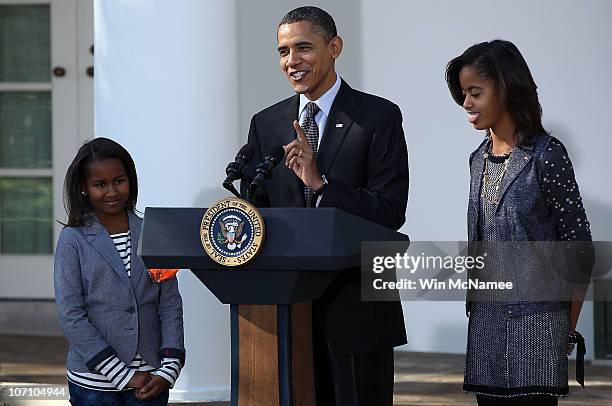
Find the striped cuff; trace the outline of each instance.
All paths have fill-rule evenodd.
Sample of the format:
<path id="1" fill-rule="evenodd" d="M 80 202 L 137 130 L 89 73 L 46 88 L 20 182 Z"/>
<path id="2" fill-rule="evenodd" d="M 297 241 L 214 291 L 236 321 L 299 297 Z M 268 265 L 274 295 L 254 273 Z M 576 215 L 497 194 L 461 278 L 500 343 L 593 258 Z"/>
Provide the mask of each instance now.
<path id="1" fill-rule="evenodd" d="M 163 348 L 161 351 L 160 357 L 163 359 L 168 358 L 176 358 L 180 359 L 181 367 L 184 366 L 185 362 L 185 354 L 184 350 L 182 350 L 175 348 Z"/>
<path id="2" fill-rule="evenodd" d="M 126 364 L 119 359 L 115 354 L 96 365 L 95 370 L 105 376 L 119 390 L 123 390 L 136 372 L 134 369 L 129 369 Z"/>
<path id="3" fill-rule="evenodd" d="M 112 347 L 108 346 L 97 354 L 91 359 L 86 363 L 86 365 L 90 371 L 95 372 L 96 370 L 96 366 L 101 363 L 105 360 L 113 355 L 117 355 L 116 354 Z"/>
<path id="4" fill-rule="evenodd" d="M 169 382 L 171 388 L 173 387 L 180 374 L 181 370 L 181 363 L 180 359 L 176 358 L 163 358 L 161 363 L 161 367 L 151 374 L 159 376 L 163 378 Z"/>

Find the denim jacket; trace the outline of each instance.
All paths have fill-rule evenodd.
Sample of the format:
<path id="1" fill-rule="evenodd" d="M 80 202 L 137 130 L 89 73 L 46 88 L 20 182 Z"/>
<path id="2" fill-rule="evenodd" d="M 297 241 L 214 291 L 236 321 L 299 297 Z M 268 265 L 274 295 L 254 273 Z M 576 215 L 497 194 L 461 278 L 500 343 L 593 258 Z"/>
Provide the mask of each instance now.
<path id="1" fill-rule="evenodd" d="M 515 147 L 509 159 L 507 170 L 501 181 L 498 197 L 499 201 L 494 216 L 498 235 L 502 241 L 533 241 L 534 252 L 507 255 L 503 260 L 503 266 L 510 272 L 514 272 L 515 280 L 519 281 L 518 289 L 531 289 L 534 279 L 542 276 L 529 270 L 542 270 L 541 258 L 536 253 L 538 242 L 551 241 L 591 241 L 591 233 L 574 174 L 566 149 L 560 141 L 550 135 L 540 134 L 530 143 L 524 143 Z M 479 241 L 478 226 L 485 153 L 490 149 L 491 142 L 488 136 L 470 156 L 470 191 L 467 217 L 469 242 Z M 547 269 L 553 269 L 556 275 L 564 273 L 567 266 L 567 261 L 564 255 L 546 252 Z M 520 313 L 527 314 L 568 305 L 558 302 L 543 306 L 543 302 L 521 303 Z M 550 283 L 561 282 L 553 277 Z"/>

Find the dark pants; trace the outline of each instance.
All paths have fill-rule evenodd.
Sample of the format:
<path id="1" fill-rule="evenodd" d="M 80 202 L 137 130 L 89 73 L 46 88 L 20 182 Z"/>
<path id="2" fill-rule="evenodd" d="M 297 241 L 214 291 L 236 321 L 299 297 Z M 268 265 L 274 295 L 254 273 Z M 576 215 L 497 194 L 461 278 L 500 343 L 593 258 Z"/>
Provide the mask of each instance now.
<path id="1" fill-rule="evenodd" d="M 164 391 L 157 399 L 141 401 L 136 398 L 134 394 L 135 390 L 123 391 L 105 391 L 89 389 L 68 382 L 70 397 L 70 404 L 73 406 L 165 406 L 168 404 L 169 390 Z"/>
<path id="2" fill-rule="evenodd" d="M 477 395 L 476 397 L 479 406 L 556 406 L 558 403 L 558 399 L 556 396 L 548 395 L 536 395 L 522 396 L 507 398 L 495 397 L 483 395 Z"/>
<path id="3" fill-rule="evenodd" d="M 393 402 L 394 369 L 393 348 L 382 351 L 359 354 L 339 355 L 332 352 L 329 345 L 325 334 L 323 321 L 318 313 L 313 312 L 313 350 L 317 406 L 392 406 Z"/>

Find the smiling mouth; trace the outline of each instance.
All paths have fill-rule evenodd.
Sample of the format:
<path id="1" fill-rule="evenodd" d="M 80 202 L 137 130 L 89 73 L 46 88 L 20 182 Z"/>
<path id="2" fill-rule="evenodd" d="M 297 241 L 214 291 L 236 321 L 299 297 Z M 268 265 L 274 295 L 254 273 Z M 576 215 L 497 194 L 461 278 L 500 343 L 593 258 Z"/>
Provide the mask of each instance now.
<path id="1" fill-rule="evenodd" d="M 477 121 L 480 116 L 480 113 L 478 112 L 474 112 L 468 111 L 468 121 L 473 124 L 473 123 Z"/>
<path id="2" fill-rule="evenodd" d="M 301 70 L 299 71 L 290 72 L 289 77 L 294 80 L 299 80 L 303 77 L 309 72 L 305 70 Z"/>

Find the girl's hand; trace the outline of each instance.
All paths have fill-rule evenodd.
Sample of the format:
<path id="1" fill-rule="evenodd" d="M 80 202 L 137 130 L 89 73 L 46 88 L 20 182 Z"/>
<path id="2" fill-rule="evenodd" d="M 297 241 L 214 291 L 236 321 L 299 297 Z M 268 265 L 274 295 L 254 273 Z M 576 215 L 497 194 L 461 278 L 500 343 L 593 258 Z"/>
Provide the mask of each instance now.
<path id="1" fill-rule="evenodd" d="M 142 401 L 144 400 L 148 400 L 157 398 L 162 392 L 169 388 L 170 383 L 160 376 L 152 375 L 152 377 L 148 383 L 143 387 L 135 392 L 136 398 Z"/>
<path id="2" fill-rule="evenodd" d="M 148 372 L 135 372 L 131 379 L 128 382 L 126 386 L 129 388 L 134 388 L 138 389 L 144 387 L 151 379 L 151 374 Z"/>

